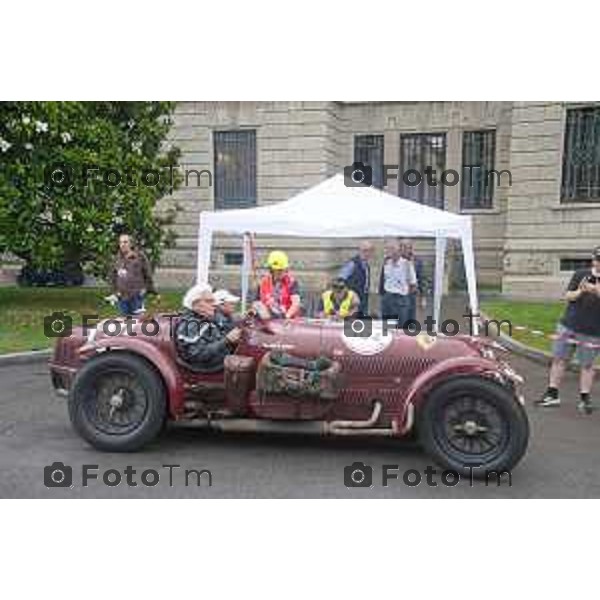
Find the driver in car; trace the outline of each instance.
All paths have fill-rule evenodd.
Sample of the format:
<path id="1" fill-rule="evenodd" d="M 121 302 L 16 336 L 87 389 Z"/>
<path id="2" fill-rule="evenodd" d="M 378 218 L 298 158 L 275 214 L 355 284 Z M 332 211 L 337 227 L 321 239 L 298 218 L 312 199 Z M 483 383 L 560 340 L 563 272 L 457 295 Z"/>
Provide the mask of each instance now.
<path id="1" fill-rule="evenodd" d="M 216 370 L 223 365 L 225 357 L 233 352 L 242 335 L 241 327 L 235 327 L 227 332 L 220 327 L 216 314 L 216 304 L 212 289 L 209 285 L 196 285 L 185 294 L 183 302 L 185 309 L 177 324 L 175 331 L 175 340 L 177 353 L 188 364 L 208 370 Z"/>

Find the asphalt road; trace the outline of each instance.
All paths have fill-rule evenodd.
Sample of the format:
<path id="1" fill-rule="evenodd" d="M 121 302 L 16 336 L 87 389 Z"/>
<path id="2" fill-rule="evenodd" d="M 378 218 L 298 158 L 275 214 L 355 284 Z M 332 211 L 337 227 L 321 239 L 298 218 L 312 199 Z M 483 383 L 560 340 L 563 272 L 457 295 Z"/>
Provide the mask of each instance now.
<path id="1" fill-rule="evenodd" d="M 153 498 L 163 497 L 252 498 L 376 498 L 380 497 L 449 498 L 479 498 L 600 497 L 600 410 L 588 417 L 576 413 L 577 384 L 575 374 L 569 374 L 563 393 L 564 405 L 557 409 L 538 409 L 528 406 L 532 430 L 530 445 L 525 458 L 512 472 L 512 486 L 505 479 L 499 487 L 494 480 L 487 485 L 463 479 L 454 486 L 445 485 L 441 478 L 441 470 L 414 444 L 389 440 L 337 439 L 246 434 L 218 434 L 183 426 L 172 426 L 151 446 L 142 452 L 131 454 L 111 454 L 96 452 L 74 433 L 68 420 L 65 399 L 53 395 L 45 363 L 0 368 L 0 498 L 65 498 L 88 497 Z M 530 403 L 545 386 L 545 368 L 513 355 L 512 365 L 526 377 L 526 398 Z M 344 484 L 344 467 L 358 461 L 373 467 L 373 487 L 348 489 Z M 72 467 L 73 487 L 47 488 L 44 483 L 44 467 L 58 460 Z M 391 480 L 387 487 L 382 486 L 382 464 L 398 465 L 399 480 Z M 101 479 L 108 468 L 121 471 L 121 484 L 113 487 L 106 486 Z M 82 487 L 82 465 L 98 465 L 97 480 L 90 479 L 88 487 Z M 423 481 L 417 486 L 408 486 L 403 481 L 403 474 L 410 469 L 418 470 Z M 156 486 L 142 484 L 142 470 L 155 469 L 160 479 Z M 185 469 L 210 470 L 211 486 L 206 472 L 199 478 L 192 473 L 186 482 Z M 427 466 L 438 469 L 428 477 L 437 486 L 427 485 Z M 130 472 L 129 478 L 137 487 L 128 486 L 125 470 L 129 466 L 137 472 Z M 145 475 L 147 483 L 154 483 L 152 472 Z M 162 465 L 181 465 L 171 469 Z"/>

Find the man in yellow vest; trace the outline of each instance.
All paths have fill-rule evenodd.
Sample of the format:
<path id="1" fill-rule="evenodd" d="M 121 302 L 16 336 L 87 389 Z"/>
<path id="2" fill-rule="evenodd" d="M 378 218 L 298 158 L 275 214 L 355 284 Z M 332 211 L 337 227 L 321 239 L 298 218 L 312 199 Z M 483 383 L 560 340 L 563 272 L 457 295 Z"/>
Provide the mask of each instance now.
<path id="1" fill-rule="evenodd" d="M 320 317 L 341 319 L 357 314 L 360 304 L 360 299 L 356 292 L 348 288 L 346 280 L 342 278 L 338 278 L 333 281 L 332 288 L 327 290 L 322 294 L 318 312 Z"/>

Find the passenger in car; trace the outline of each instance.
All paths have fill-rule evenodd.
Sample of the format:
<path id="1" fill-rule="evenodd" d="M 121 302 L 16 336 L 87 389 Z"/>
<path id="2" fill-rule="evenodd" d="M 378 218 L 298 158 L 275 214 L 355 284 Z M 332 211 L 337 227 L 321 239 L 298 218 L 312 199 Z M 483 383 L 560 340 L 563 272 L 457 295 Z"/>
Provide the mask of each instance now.
<path id="1" fill-rule="evenodd" d="M 289 261 L 286 253 L 277 250 L 271 252 L 268 257 L 267 264 L 269 271 L 261 278 L 258 288 L 254 307 L 262 319 L 291 319 L 300 315 L 301 303 L 298 283 L 289 270 Z"/>
<path id="2" fill-rule="evenodd" d="M 241 298 L 224 289 L 219 289 L 214 294 L 216 305 L 216 320 L 220 328 L 226 333 L 227 333 L 236 327 L 236 321 L 234 317 L 237 304 Z"/>
<path id="3" fill-rule="evenodd" d="M 333 280 L 331 288 L 322 293 L 318 313 L 319 317 L 342 319 L 357 314 L 361 304 L 358 294 L 349 288 L 345 279 L 340 277 Z"/>
<path id="4" fill-rule="evenodd" d="M 216 308 L 215 299 L 211 287 L 207 285 L 196 285 L 187 292 L 183 301 L 185 309 L 178 322 L 175 331 L 175 341 L 178 356 L 191 366 L 207 371 L 216 371 L 223 367 L 225 357 L 233 352 L 241 338 L 242 331 L 240 327 L 235 326 L 227 332 L 220 327 L 216 317 Z"/>

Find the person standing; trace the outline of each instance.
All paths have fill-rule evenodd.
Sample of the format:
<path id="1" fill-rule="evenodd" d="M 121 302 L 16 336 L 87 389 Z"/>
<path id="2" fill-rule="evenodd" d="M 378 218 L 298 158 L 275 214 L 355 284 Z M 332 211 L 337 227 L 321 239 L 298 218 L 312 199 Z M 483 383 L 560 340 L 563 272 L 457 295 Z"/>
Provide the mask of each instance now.
<path id="1" fill-rule="evenodd" d="M 343 265 L 339 273 L 339 278 L 346 280 L 347 287 L 358 295 L 360 301 L 359 314 L 365 316 L 369 314 L 370 262 L 373 251 L 373 245 L 368 241 L 362 241 L 359 245 L 358 254 L 353 257 Z"/>
<path id="2" fill-rule="evenodd" d="M 415 254 L 413 243 L 410 239 L 404 239 L 400 242 L 404 258 L 413 262 L 417 282 L 415 290 L 409 294 L 409 309 L 408 320 L 417 320 L 417 302 L 419 296 L 421 300 L 421 307 L 425 309 L 425 301 L 426 287 L 424 277 L 423 263 L 422 259 Z"/>
<path id="3" fill-rule="evenodd" d="M 559 390 L 568 361 L 574 352 L 580 368 L 579 385 L 581 394 L 576 408 L 586 414 L 591 414 L 593 407 L 590 396 L 594 375 L 594 362 L 600 351 L 600 247 L 596 247 L 592 253 L 592 269 L 582 269 L 575 272 L 569 284 L 565 297 L 567 305 L 563 315 L 557 326 L 556 335 L 553 347 L 553 359 L 549 375 L 549 385 L 542 398 L 534 404 L 544 407 L 560 406 Z"/>
<path id="4" fill-rule="evenodd" d="M 413 263 L 403 255 L 404 251 L 399 241 L 394 241 L 389 244 L 389 255 L 385 260 L 380 273 L 379 290 L 381 301 L 381 316 L 385 319 L 397 319 L 400 328 L 408 321 L 410 312 L 410 294 L 416 291 L 417 280 Z"/>
<path id="5" fill-rule="evenodd" d="M 140 250 L 133 247 L 130 235 L 124 233 L 119 236 L 119 248 L 109 275 L 109 282 L 111 286 L 113 296 L 116 300 L 116 304 L 120 313 L 125 316 L 138 314 L 144 311 L 144 298 L 146 294 L 155 293 L 150 264 L 144 253 Z"/>

